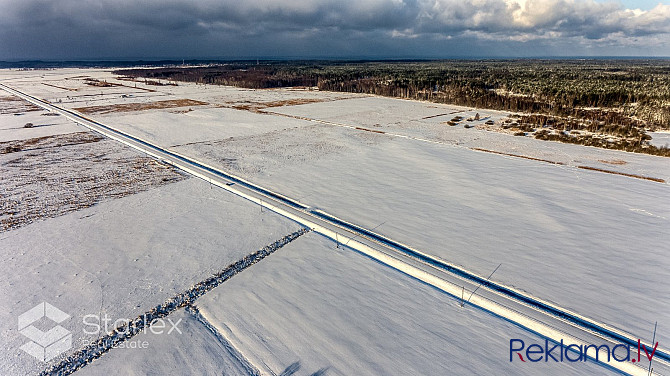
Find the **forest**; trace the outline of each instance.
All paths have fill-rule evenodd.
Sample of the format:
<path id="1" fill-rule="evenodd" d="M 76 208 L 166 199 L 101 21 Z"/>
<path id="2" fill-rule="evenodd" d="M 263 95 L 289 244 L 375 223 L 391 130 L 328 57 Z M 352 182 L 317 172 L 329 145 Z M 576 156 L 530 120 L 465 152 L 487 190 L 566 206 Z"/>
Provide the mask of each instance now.
<path id="1" fill-rule="evenodd" d="M 177 66 L 149 69 L 123 69 L 114 73 L 127 77 L 226 85 L 249 88 L 268 88 L 306 86 L 329 91 L 362 93 L 508 111 L 521 114 L 543 116 L 522 116 L 521 128 L 554 128 L 555 124 L 569 124 L 570 129 L 586 129 L 590 132 L 612 135 L 625 139 L 626 143 L 610 145 L 615 148 L 670 156 L 668 151 L 658 150 L 645 144 L 645 131 L 670 130 L 670 60 L 653 59 L 649 60 L 525 60 L 365 61 L 358 62 L 318 61 L 293 61 L 235 62 L 194 67 Z M 568 142 L 580 142 L 562 136 L 550 138 L 542 131 L 537 138 L 552 139 Z"/>

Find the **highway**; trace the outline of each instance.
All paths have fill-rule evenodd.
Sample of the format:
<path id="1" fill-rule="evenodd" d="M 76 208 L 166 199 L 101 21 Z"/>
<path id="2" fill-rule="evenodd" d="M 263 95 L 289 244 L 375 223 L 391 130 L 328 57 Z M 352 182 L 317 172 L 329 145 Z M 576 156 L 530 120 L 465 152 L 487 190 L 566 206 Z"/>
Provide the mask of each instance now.
<path id="1" fill-rule="evenodd" d="M 294 221 L 334 241 L 337 247 L 346 247 L 449 294 L 462 309 L 480 309 L 534 333 L 555 343 L 590 345 L 607 345 L 611 348 L 618 344 L 628 344 L 637 354 L 638 338 L 606 324 L 589 319 L 587 314 L 573 312 L 460 267 L 365 228 L 312 208 L 298 201 L 185 155 L 180 154 L 89 118 L 83 115 L 4 85 L 0 83 L 0 88 L 47 110 L 61 115 L 103 136 L 113 139 L 220 188 Z M 639 363 L 601 360 L 608 359 L 604 352 L 596 354 L 597 348 L 587 353 L 590 359 L 599 358 L 602 366 L 619 373 L 633 375 L 647 375 L 648 362 L 644 360 Z M 654 374 L 670 374 L 670 352 L 659 346 L 654 357 Z M 650 350 L 653 346 L 642 338 L 642 343 Z"/>

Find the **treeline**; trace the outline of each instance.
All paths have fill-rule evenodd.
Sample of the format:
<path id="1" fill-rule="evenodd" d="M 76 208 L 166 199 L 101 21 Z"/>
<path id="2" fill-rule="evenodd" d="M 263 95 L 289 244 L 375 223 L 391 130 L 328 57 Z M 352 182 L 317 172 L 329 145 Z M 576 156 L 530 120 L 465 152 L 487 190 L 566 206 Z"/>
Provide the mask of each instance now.
<path id="1" fill-rule="evenodd" d="M 294 67 L 289 68 L 268 66 L 251 66 L 234 64 L 211 67 L 181 68 L 132 69 L 118 71 L 114 73 L 137 78 L 141 77 L 206 84 L 224 85 L 257 89 L 304 86 L 312 87 L 317 85 L 317 79 L 316 75 L 298 70 Z"/>
<path id="2" fill-rule="evenodd" d="M 377 62 L 271 62 L 260 65 L 243 63 L 226 64 L 206 67 L 122 70 L 115 73 L 130 76 L 254 88 L 268 88 L 294 86 L 315 86 L 322 90 L 371 94 L 517 112 L 577 117 L 608 125 L 614 124 L 642 126 L 649 129 L 670 129 L 670 60 L 517 60 L 494 61 Z"/>

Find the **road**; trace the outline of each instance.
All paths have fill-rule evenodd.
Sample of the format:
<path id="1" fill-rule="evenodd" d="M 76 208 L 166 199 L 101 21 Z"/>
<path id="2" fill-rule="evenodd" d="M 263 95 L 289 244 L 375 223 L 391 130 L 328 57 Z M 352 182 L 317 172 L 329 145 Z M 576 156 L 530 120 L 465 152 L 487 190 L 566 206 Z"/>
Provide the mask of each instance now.
<path id="1" fill-rule="evenodd" d="M 506 320 L 553 342 L 579 345 L 606 344 L 611 348 L 618 344 L 627 344 L 637 351 L 638 338 L 606 324 L 589 319 L 586 315 L 570 311 L 528 294 L 484 277 L 352 223 L 346 222 L 325 212 L 313 209 L 303 203 L 187 156 L 166 149 L 160 146 L 96 121 L 74 111 L 58 106 L 0 83 L 0 88 L 47 110 L 61 115 L 83 126 L 126 145 L 206 181 L 213 185 L 251 201 L 260 207 L 275 212 L 335 241 L 337 246 L 349 248 L 436 288 L 450 295 L 461 303 L 464 309 L 480 309 Z M 648 361 L 636 362 L 601 361 L 607 357 L 604 352 L 596 353 L 597 349 L 591 348 L 586 355 L 591 359 L 600 358 L 599 364 L 618 373 L 633 375 L 647 375 Z M 658 346 L 653 360 L 654 374 L 670 374 L 670 352 Z M 641 340 L 648 350 L 654 347 L 647 341 Z"/>

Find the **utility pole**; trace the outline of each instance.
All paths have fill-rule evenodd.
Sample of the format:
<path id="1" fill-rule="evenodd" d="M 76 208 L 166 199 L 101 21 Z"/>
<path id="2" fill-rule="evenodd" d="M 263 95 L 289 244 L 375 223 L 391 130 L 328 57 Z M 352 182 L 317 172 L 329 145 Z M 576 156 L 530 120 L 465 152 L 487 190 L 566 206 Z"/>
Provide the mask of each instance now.
<path id="1" fill-rule="evenodd" d="M 657 330 L 657 322 L 655 322 L 655 324 L 652 341 L 651 346 L 654 346 L 656 330 Z M 648 375 L 651 376 L 652 374 L 653 369 L 652 366 L 652 360 L 654 359 L 650 359 L 650 361 L 648 371 Z"/>

